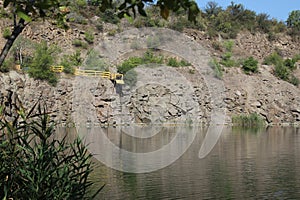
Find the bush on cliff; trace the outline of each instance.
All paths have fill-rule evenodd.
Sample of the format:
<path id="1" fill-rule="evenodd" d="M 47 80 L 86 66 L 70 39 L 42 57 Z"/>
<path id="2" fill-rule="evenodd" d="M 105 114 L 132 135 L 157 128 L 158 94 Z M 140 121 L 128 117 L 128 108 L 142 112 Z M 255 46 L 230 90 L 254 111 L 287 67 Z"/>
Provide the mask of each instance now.
<path id="1" fill-rule="evenodd" d="M 58 49 L 52 46 L 50 47 L 45 43 L 47 42 L 41 42 L 43 43 L 37 45 L 35 53 L 33 58 L 31 62 L 28 66 L 29 66 L 28 72 L 31 77 L 35 79 L 44 80 L 46 81 L 53 86 L 56 85 L 58 80 L 56 74 L 51 70 L 51 66 L 55 65 L 54 64 L 54 53 L 56 53 Z"/>
<path id="2" fill-rule="evenodd" d="M 258 61 L 253 58 L 254 57 L 250 57 L 245 60 L 244 61 L 242 65 L 242 68 L 246 74 L 255 73 L 259 72 L 258 71 Z"/>

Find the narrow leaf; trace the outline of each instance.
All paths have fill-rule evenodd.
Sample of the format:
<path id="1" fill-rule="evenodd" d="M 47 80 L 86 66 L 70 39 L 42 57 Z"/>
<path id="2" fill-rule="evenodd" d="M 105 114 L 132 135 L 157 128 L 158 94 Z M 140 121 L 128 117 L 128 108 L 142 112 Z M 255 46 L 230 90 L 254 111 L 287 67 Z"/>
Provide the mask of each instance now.
<path id="1" fill-rule="evenodd" d="M 31 17 L 26 14 L 25 13 L 21 11 L 17 11 L 17 16 L 23 19 L 27 22 L 31 22 L 32 21 Z"/>

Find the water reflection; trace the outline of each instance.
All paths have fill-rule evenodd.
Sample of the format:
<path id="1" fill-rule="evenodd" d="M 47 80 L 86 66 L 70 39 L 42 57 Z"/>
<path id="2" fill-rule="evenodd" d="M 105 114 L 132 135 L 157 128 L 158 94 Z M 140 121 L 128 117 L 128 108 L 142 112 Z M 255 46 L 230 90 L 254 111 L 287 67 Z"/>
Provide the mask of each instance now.
<path id="1" fill-rule="evenodd" d="M 287 127 L 271 127 L 267 129 L 242 129 L 227 127 L 223 132 L 219 140 L 209 155 L 202 159 L 198 158 L 199 149 L 205 137 L 206 129 L 197 130 L 196 138 L 188 150 L 177 160 L 169 166 L 154 172 L 138 174 L 120 172 L 107 167 L 101 163 L 95 160 L 98 166 L 93 176 L 94 180 L 99 181 L 99 185 L 106 183 L 104 190 L 98 196 L 99 199 L 300 199 L 300 133 L 299 128 Z M 122 145 L 123 149 L 136 152 L 145 152 L 155 150 L 160 148 L 174 138 L 174 132 L 165 129 L 160 133 L 164 137 L 149 138 L 140 140 L 118 135 L 113 129 L 108 129 L 107 134 L 108 138 L 116 145 Z M 193 130 L 186 129 L 186 134 Z"/>

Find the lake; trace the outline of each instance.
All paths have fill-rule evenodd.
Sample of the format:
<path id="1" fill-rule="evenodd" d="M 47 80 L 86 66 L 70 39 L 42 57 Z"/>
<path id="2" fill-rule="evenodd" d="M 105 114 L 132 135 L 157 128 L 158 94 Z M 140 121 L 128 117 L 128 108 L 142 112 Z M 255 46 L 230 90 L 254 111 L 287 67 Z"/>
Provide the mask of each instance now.
<path id="1" fill-rule="evenodd" d="M 192 131 L 196 133 L 189 148 L 179 158 L 169 165 L 155 171 L 144 173 L 131 173 L 119 171 L 106 166 L 102 163 L 95 159 L 97 167 L 91 178 L 97 182 L 96 185 L 106 184 L 104 188 L 97 197 L 97 199 L 300 199 L 300 129 L 293 127 L 271 127 L 260 129 L 245 129 L 233 127 L 228 127 L 224 128 L 222 133 L 213 148 L 206 157 L 199 159 L 199 150 L 201 145 L 205 139 L 207 129 L 201 128 L 181 127 L 180 131 L 186 135 L 190 135 Z M 165 146 L 176 136 L 178 127 L 162 128 L 158 134 L 150 138 L 136 138 L 125 134 L 114 128 L 105 129 L 104 133 L 111 142 L 127 151 L 143 153 L 157 150 Z M 95 139 L 88 142 L 92 143 L 92 151 L 95 151 L 94 147 L 106 145 L 101 141 Z M 162 163 L 166 158 L 161 158 Z M 84 134 L 94 134 L 88 132 Z"/>

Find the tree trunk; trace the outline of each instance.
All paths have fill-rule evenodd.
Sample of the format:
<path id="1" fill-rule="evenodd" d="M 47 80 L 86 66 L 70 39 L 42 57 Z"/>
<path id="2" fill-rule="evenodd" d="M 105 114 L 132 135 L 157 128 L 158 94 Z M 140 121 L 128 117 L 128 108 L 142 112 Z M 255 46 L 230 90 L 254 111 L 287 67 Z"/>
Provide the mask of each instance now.
<path id="1" fill-rule="evenodd" d="M 23 30 L 25 27 L 25 21 L 22 19 L 20 19 L 18 25 L 14 27 L 14 29 L 10 37 L 7 41 L 0 55 L 0 66 L 2 65 L 6 57 L 9 52 L 9 51 L 13 44 L 16 39 Z"/>

